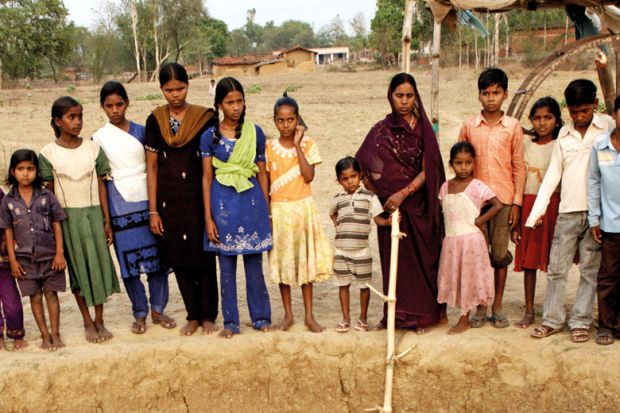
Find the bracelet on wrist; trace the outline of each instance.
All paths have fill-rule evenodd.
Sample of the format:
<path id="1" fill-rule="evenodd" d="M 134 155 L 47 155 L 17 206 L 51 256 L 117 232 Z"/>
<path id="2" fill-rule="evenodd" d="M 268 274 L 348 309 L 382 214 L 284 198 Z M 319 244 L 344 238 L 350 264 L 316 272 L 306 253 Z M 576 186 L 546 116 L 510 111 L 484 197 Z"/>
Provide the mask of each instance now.
<path id="1" fill-rule="evenodd" d="M 149 213 L 148 211 L 149 215 L 158 215 L 160 214 L 156 211 L 149 211 Z"/>

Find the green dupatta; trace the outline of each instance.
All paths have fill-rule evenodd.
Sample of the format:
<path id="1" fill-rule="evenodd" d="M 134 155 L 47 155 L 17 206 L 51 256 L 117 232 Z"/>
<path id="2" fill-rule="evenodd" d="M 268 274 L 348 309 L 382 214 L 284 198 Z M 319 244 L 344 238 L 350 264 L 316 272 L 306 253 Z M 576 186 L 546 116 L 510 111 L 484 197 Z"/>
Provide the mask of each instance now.
<path id="1" fill-rule="evenodd" d="M 216 179 L 221 185 L 234 187 L 238 193 L 249 189 L 254 186 L 249 179 L 257 174 L 259 169 L 255 162 L 256 152 L 256 129 L 254 124 L 246 120 L 242 126 L 241 135 L 235 145 L 233 151 L 227 162 L 225 162 L 213 157 L 212 163 L 215 168 L 215 175 Z"/>

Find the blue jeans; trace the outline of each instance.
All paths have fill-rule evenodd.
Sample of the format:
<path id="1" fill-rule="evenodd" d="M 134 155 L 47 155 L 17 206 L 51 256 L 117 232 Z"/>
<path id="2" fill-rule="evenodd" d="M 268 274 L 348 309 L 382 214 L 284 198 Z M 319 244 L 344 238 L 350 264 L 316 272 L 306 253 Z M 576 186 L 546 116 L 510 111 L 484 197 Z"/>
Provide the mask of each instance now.
<path id="1" fill-rule="evenodd" d="M 162 270 L 146 274 L 149 287 L 149 294 L 151 311 L 159 313 L 163 313 L 168 301 L 169 294 L 168 279 L 168 274 L 167 270 Z M 122 279 L 126 290 L 132 304 L 132 310 L 135 318 L 143 318 L 147 316 L 149 311 L 149 306 L 144 285 L 139 276 Z"/>
<path id="2" fill-rule="evenodd" d="M 262 268 L 262 254 L 253 254 L 243 255 L 244 266 L 246 278 L 246 294 L 249 311 L 252 324 L 255 329 L 259 329 L 264 326 L 271 324 L 271 312 L 268 292 L 265 283 Z M 237 261 L 237 255 L 229 256 L 221 254 L 219 256 L 222 309 L 224 321 L 224 328 L 231 330 L 235 334 L 239 333 L 239 315 L 237 303 L 236 275 Z"/>

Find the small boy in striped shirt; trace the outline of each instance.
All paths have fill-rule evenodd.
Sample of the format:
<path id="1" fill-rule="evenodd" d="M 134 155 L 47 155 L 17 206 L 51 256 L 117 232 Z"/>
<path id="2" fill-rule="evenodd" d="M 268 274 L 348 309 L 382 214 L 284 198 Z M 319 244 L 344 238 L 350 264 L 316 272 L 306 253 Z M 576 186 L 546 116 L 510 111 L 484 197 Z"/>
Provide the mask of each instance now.
<path id="1" fill-rule="evenodd" d="M 362 179 L 361 168 L 353 157 L 348 156 L 338 161 L 335 168 L 338 181 L 345 190 L 335 195 L 330 210 L 330 216 L 336 226 L 334 269 L 336 283 L 339 287 L 339 295 L 343 316 L 343 321 L 337 325 L 336 332 L 348 332 L 351 326 L 349 308 L 349 288 L 352 281 L 360 286 L 360 316 L 354 327 L 357 331 L 368 331 L 367 312 L 370 296 L 370 292 L 365 283 L 371 280 L 372 272 L 372 260 L 369 245 L 369 236 L 371 229 L 371 219 L 379 226 L 391 226 L 391 218 L 386 218 L 381 216 L 384 210 L 377 196 L 360 185 Z"/>

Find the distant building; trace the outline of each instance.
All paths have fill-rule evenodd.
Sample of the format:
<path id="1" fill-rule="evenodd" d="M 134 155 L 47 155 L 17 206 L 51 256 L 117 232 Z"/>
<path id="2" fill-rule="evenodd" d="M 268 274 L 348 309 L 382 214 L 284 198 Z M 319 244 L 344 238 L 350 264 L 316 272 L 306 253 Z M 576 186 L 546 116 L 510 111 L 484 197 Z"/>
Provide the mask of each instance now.
<path id="1" fill-rule="evenodd" d="M 217 58 L 213 60 L 213 75 L 216 77 L 248 75 L 253 75 L 257 72 L 256 68 L 257 64 L 268 62 L 274 59 L 272 55 L 243 55 L 245 56 L 233 57 L 227 57 Z"/>
<path id="2" fill-rule="evenodd" d="M 315 57 L 316 53 L 312 50 L 304 48 L 300 46 L 296 46 L 286 50 L 275 51 L 270 55 L 248 55 L 236 57 L 228 57 L 218 58 L 213 60 L 213 73 L 214 77 L 268 74 L 285 73 L 291 70 L 306 72 L 314 71 L 315 67 Z"/>
<path id="3" fill-rule="evenodd" d="M 318 65 L 322 65 L 331 64 L 339 62 L 348 62 L 350 54 L 348 47 L 328 47 L 324 48 L 315 48 L 309 49 L 316 53 L 315 62 Z"/>

